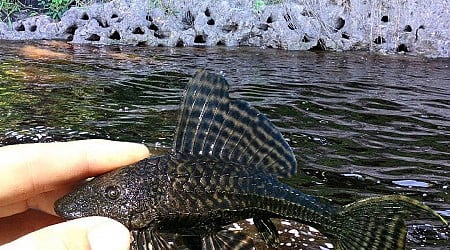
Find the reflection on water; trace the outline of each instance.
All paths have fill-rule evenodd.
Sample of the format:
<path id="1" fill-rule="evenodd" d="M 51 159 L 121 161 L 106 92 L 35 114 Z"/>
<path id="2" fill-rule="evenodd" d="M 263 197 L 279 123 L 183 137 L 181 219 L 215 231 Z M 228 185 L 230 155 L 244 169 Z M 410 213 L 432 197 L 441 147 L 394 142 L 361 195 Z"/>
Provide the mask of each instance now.
<path id="1" fill-rule="evenodd" d="M 397 56 L 380 56 L 354 52 L 329 53 L 296 52 L 242 48 L 179 48 L 117 47 L 80 47 L 57 43 L 32 44 L 2 43 L 0 49 L 0 145 L 28 142 L 62 141 L 89 138 L 104 138 L 142 142 L 161 147 L 171 146 L 176 114 L 183 86 L 198 67 L 225 74 L 231 84 L 231 96 L 247 100 L 272 119 L 294 147 L 302 173 L 286 182 L 306 192 L 344 204 L 360 198 L 377 194 L 407 194 L 424 201 L 448 219 L 450 215 L 450 197 L 448 188 L 450 181 L 450 63 L 448 59 L 435 60 Z M 448 229 L 429 226 L 435 222 L 425 219 L 412 222 L 409 234 L 410 246 L 419 250 L 423 244 L 430 249 L 443 249 L 450 244 Z M 294 227 L 280 223 L 281 230 L 288 232 Z M 298 246 L 312 242 L 292 242 Z"/>

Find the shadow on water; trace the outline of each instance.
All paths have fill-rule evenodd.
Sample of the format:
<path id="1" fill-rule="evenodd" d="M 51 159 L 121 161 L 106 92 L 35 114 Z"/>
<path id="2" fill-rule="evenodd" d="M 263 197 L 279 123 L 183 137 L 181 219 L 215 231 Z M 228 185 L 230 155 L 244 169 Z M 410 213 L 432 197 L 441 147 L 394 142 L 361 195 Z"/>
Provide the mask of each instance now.
<path id="1" fill-rule="evenodd" d="M 215 72 L 222 72 L 231 84 L 231 96 L 247 100 L 274 121 L 288 139 L 298 158 L 301 173 L 285 182 L 306 192 L 343 204 L 368 196 L 384 194 L 405 194 L 424 201 L 446 218 L 450 219 L 450 70 L 449 59 L 435 60 L 397 56 L 380 56 L 357 52 L 331 53 L 294 52 L 245 48 L 159 48 L 137 47 L 80 47 L 54 42 L 44 42 L 36 44 L 1 43 L 0 51 L 0 145 L 35 142 L 63 141 L 90 138 L 104 138 L 140 142 L 159 147 L 170 147 L 182 88 L 197 68 L 205 68 Z M 450 243 L 448 229 L 432 226 L 435 221 L 425 219 L 413 220 L 409 228 L 409 246 L 416 249 L 445 249 Z M 280 221 L 280 230 L 287 235 L 285 245 L 298 248 L 310 248 L 319 237 L 310 228 L 294 231 L 289 222 Z M 316 247 L 329 247 L 323 239 Z M 238 227 L 247 227 L 251 222 L 244 222 Z M 299 235 L 298 240 L 292 240 L 292 235 Z"/>

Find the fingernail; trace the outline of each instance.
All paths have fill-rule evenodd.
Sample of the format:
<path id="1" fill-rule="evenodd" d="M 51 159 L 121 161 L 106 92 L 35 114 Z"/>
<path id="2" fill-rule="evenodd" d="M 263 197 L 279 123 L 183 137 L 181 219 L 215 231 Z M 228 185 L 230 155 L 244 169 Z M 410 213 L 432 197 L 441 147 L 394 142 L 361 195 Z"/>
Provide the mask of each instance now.
<path id="1" fill-rule="evenodd" d="M 109 249 L 114 250 L 125 250 L 129 249 L 130 241 L 129 231 L 122 225 L 118 222 L 107 219 L 110 221 L 103 222 L 95 226 L 89 230 L 88 234 L 88 238 L 91 250 L 105 250 Z"/>

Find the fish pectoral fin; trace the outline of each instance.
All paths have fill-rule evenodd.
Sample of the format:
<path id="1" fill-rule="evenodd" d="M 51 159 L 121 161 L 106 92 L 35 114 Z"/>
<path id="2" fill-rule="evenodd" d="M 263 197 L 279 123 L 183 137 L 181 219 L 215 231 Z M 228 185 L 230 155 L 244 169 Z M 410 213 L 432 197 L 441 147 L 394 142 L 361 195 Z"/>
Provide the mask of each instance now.
<path id="1" fill-rule="evenodd" d="M 158 250 L 171 249 L 170 245 L 169 244 L 166 239 L 165 239 L 156 231 L 152 229 L 148 229 L 146 230 L 133 230 L 132 233 L 133 239 L 131 245 L 131 249 L 134 250 Z"/>
<path id="2" fill-rule="evenodd" d="M 253 240 L 247 235 L 241 232 L 233 231 L 227 231 L 223 230 L 218 232 L 213 232 L 209 234 L 202 239 L 202 250 L 221 250 L 225 249 L 230 250 L 238 250 L 254 249 Z"/>
<path id="3" fill-rule="evenodd" d="M 265 242 L 268 246 L 276 248 L 279 246 L 279 235 L 277 230 L 270 218 L 261 218 L 255 217 L 253 219 L 255 226 L 257 229 L 261 237 Z"/>
<path id="4" fill-rule="evenodd" d="M 198 235 L 185 235 L 175 234 L 174 240 L 174 244 L 176 249 L 201 249 L 202 247 L 202 237 Z"/>

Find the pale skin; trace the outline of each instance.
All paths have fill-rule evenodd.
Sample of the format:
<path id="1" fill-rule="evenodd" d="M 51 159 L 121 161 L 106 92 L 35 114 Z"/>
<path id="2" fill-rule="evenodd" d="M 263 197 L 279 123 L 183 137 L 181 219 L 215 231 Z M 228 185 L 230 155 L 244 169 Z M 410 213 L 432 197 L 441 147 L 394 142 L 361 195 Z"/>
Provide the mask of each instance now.
<path id="1" fill-rule="evenodd" d="M 80 249 L 108 249 L 119 250 L 129 249 L 130 235 L 127 229 L 122 225 L 114 220 L 102 217 L 89 217 L 68 221 L 64 221 L 56 215 L 53 209 L 54 202 L 60 197 L 71 190 L 82 181 L 88 177 L 95 176 L 138 161 L 149 156 L 149 151 L 144 145 L 132 143 L 101 140 L 85 140 L 81 141 L 38 144 L 25 144 L 0 147 L 0 250 L 19 249 L 52 249 L 57 250 Z"/>

